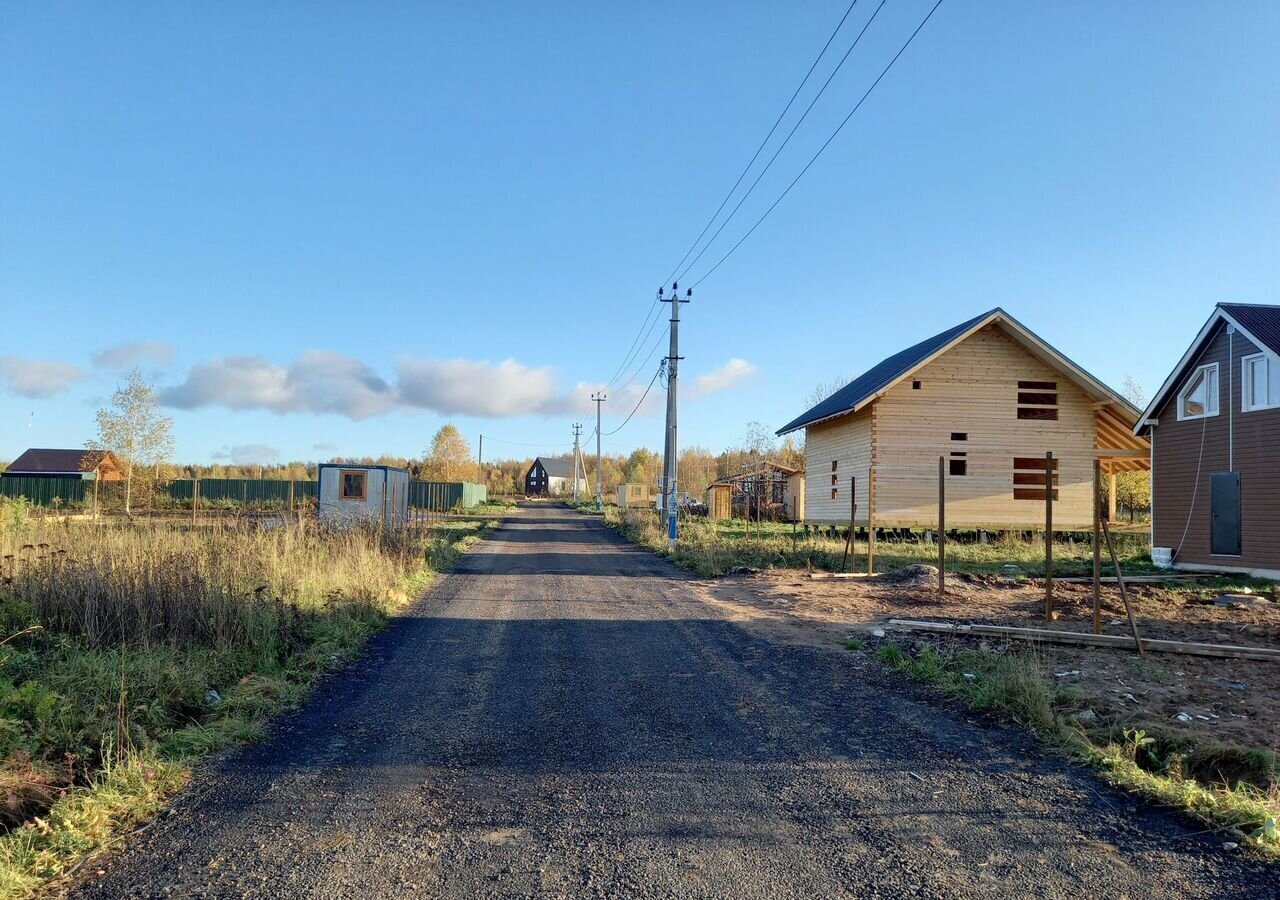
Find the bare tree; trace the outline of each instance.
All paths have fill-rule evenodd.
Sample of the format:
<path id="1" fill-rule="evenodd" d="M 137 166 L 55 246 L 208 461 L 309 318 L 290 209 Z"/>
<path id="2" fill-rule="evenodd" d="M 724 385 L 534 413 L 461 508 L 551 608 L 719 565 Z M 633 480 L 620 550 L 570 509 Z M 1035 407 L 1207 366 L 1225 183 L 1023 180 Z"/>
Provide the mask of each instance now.
<path id="1" fill-rule="evenodd" d="M 110 408 L 100 409 L 96 414 L 98 433 L 96 440 L 89 442 L 88 447 L 95 450 L 110 451 L 125 465 L 125 513 L 130 514 L 135 471 L 149 467 L 157 471 L 160 463 L 173 452 L 172 419 L 160 412 L 156 390 L 143 377 L 140 370 L 135 367 L 124 384 L 115 390 Z"/>
<path id="2" fill-rule="evenodd" d="M 839 377 L 834 377 L 815 386 L 806 397 L 805 401 L 810 407 L 815 406 L 833 395 L 849 383 L 851 379 Z"/>

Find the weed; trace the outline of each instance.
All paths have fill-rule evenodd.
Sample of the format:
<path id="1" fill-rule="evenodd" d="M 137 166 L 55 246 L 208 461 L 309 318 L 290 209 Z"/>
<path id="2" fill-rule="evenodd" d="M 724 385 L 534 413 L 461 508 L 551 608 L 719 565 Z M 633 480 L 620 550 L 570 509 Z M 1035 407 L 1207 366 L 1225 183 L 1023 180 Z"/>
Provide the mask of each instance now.
<path id="1" fill-rule="evenodd" d="M 846 639 L 843 643 L 844 650 L 852 651 L 858 651 L 862 649 L 863 643 L 860 639 L 851 637 Z"/>

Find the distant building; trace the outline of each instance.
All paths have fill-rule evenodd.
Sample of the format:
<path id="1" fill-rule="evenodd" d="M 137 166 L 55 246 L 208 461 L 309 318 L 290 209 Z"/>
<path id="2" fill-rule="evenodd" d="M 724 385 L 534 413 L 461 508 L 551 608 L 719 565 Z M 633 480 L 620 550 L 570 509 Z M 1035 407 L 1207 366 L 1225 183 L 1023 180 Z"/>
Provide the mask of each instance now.
<path id="1" fill-rule="evenodd" d="M 41 449 L 33 448 L 25 451 L 2 473 L 2 477 L 51 478 L 75 477 L 87 480 L 120 481 L 124 476 L 116 457 L 108 451 L 77 449 Z"/>
<path id="2" fill-rule="evenodd" d="M 1152 525 L 1153 557 L 1170 559 L 1177 568 L 1242 571 L 1269 578 L 1280 577 L 1280 377 L 1280 306 L 1221 303 L 1214 310 L 1138 421 L 1134 432 L 1150 438 L 1152 449 Z"/>
<path id="3" fill-rule="evenodd" d="M 572 493 L 574 488 L 575 464 L 574 460 L 566 459 L 537 457 L 525 475 L 525 495 L 561 495 Z M 586 476 L 578 475 L 578 491 L 584 495 L 588 490 Z"/>
<path id="4" fill-rule="evenodd" d="M 378 522 L 388 527 L 403 527 L 408 521 L 410 481 L 408 469 L 374 465 L 321 464 L 317 470 L 318 519 L 324 524 L 343 524 L 359 521 Z"/>

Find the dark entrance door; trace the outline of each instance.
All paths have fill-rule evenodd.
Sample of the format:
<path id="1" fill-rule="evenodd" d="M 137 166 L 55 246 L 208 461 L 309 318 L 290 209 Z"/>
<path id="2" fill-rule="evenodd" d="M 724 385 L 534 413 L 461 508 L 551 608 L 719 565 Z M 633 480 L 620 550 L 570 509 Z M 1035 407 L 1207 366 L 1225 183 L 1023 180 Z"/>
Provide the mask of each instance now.
<path id="1" fill-rule="evenodd" d="M 1211 511 L 1210 549 L 1212 554 L 1237 556 L 1241 554 L 1241 526 L 1240 475 L 1237 471 L 1211 474 L 1211 495 L 1210 499 Z"/>

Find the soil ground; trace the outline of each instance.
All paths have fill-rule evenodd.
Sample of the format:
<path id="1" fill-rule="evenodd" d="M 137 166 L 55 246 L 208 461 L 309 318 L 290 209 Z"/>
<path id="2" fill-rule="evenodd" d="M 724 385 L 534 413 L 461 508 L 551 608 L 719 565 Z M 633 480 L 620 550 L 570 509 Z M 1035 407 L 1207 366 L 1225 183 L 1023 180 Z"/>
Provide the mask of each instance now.
<path id="1" fill-rule="evenodd" d="M 791 640 L 832 642 L 885 625 L 892 618 L 946 621 L 1058 629 L 1092 633 L 1092 588 L 1090 584 L 1055 583 L 1055 610 L 1060 618 L 1050 624 L 1045 621 L 1043 583 L 1009 583 L 986 577 L 949 577 L 947 597 L 938 599 L 935 579 L 899 580 L 891 574 L 862 579 L 810 580 L 803 571 L 767 571 L 698 584 L 707 599 L 734 609 Z M 1140 658 L 1136 652 L 1039 644 L 1038 651 L 1046 678 L 1071 687 L 1096 713 L 1120 724 L 1159 723 L 1167 732 L 1185 732 L 1223 742 L 1275 750 L 1280 744 L 1280 663 L 1159 653 Z M 1141 635 L 1148 638 L 1280 648 L 1280 604 L 1269 594 L 1250 594 L 1242 605 L 1221 606 L 1213 602 L 1221 593 L 1206 589 L 1132 585 L 1129 593 Z M 1130 635 L 1118 587 L 1103 585 L 1103 634 Z M 976 646 L 979 639 L 902 632 L 899 639 Z M 984 638 L 987 646 L 1003 644 L 998 638 Z M 1191 717 L 1190 723 L 1178 720 L 1180 712 Z"/>

